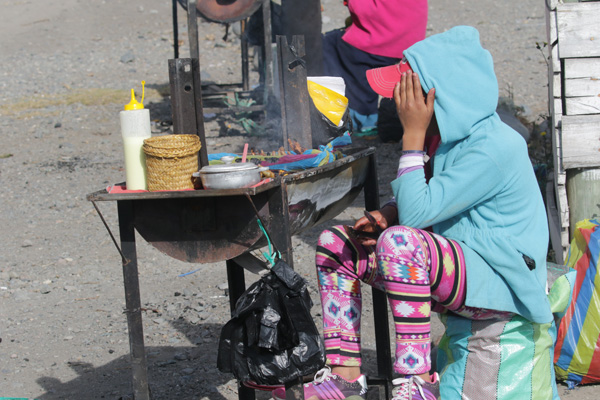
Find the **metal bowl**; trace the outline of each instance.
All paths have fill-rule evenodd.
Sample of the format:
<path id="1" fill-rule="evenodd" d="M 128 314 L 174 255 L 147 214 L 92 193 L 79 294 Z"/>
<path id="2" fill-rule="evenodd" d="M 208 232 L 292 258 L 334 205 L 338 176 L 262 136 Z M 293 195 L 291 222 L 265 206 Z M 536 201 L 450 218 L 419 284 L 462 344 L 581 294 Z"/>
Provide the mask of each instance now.
<path id="1" fill-rule="evenodd" d="M 261 178 L 260 172 L 260 168 L 256 165 L 250 162 L 243 163 L 230 163 L 204 166 L 199 172 L 193 175 L 200 177 L 202 184 L 205 189 L 226 189 L 250 187 L 260 182 Z"/>

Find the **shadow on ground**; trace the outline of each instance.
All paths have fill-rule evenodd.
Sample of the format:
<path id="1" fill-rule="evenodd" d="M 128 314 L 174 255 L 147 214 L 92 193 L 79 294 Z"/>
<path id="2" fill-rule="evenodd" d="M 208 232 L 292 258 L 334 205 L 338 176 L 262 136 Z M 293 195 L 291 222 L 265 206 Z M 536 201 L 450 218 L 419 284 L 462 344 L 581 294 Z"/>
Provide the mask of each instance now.
<path id="1" fill-rule="evenodd" d="M 222 326 L 215 324 L 192 324 L 181 318 L 170 322 L 173 327 L 185 334 L 188 340 L 196 345 L 177 347 L 170 346 L 158 347 L 145 347 L 148 369 L 148 376 L 151 398 L 158 399 L 193 399 L 228 400 L 237 398 L 237 388 L 232 374 L 219 373 L 217 366 L 218 337 Z M 90 363 L 72 362 L 68 365 L 78 374 L 77 378 L 64 382 L 49 376 L 40 377 L 36 382 L 46 391 L 36 399 L 38 400 L 77 399 L 93 400 L 98 399 L 133 400 L 132 375 L 130 358 L 128 354 L 101 366 L 95 366 Z M 365 372 L 370 375 L 375 375 L 376 367 L 375 351 L 366 348 L 363 352 L 365 363 Z M 374 385 L 370 390 L 369 399 L 377 399 L 379 391 Z M 270 399 L 269 393 L 256 391 L 257 399 Z"/>

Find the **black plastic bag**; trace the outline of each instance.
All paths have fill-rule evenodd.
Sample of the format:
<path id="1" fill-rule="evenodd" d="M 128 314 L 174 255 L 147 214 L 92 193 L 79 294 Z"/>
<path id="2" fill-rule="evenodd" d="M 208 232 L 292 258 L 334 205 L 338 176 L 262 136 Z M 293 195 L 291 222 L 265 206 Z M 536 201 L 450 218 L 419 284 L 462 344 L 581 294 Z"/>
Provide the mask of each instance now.
<path id="1" fill-rule="evenodd" d="M 222 372 L 231 372 L 241 382 L 252 381 L 258 384 L 269 385 L 283 384 L 303 376 L 314 373 L 323 367 L 325 363 L 324 343 L 310 314 L 312 303 L 307 288 L 305 280 L 283 261 L 279 259 L 269 273 L 249 287 L 238 300 L 231 319 L 222 329 L 219 344 L 217 367 Z"/>

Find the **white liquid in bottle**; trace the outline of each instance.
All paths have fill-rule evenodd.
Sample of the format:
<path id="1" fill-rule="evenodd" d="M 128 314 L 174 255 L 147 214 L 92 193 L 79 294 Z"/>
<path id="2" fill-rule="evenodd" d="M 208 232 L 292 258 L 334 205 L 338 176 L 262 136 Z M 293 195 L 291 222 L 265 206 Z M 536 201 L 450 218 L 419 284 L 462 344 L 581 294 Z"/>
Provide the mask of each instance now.
<path id="1" fill-rule="evenodd" d="M 147 190 L 146 158 L 143 149 L 143 145 L 144 139 L 151 138 L 149 110 L 144 108 L 142 103 L 136 102 L 132 88 L 132 99 L 130 103 L 125 106 L 125 110 L 120 112 L 121 131 L 123 139 L 126 176 L 126 186 L 127 190 Z M 142 86 L 146 82 L 142 82 Z"/>
<path id="2" fill-rule="evenodd" d="M 126 179 L 126 185 L 128 190 L 147 190 L 147 181 L 146 158 L 142 148 L 145 137 L 123 137 L 124 148 Z"/>

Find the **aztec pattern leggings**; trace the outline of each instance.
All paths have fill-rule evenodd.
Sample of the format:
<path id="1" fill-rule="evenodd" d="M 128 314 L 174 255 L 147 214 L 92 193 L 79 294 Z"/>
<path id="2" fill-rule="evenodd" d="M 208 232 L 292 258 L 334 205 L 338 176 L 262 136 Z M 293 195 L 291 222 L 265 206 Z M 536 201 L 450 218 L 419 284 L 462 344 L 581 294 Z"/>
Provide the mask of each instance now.
<path id="1" fill-rule="evenodd" d="M 401 226 L 389 227 L 379 238 L 376 251 L 372 246 L 364 246 L 348 236 L 341 225 L 322 232 L 317 245 L 316 262 L 323 313 L 324 335 L 328 365 L 361 366 L 360 345 L 361 293 L 360 280 L 386 292 L 393 314 L 396 334 L 395 371 L 403 375 L 411 375 L 429 372 L 431 367 L 430 318 L 431 311 L 442 312 L 448 310 L 471 319 L 503 318 L 512 314 L 464 306 L 466 283 L 465 264 L 462 250 L 458 243 L 427 231 Z"/>

